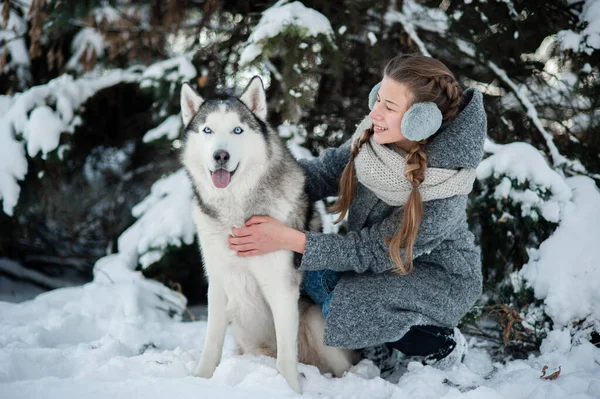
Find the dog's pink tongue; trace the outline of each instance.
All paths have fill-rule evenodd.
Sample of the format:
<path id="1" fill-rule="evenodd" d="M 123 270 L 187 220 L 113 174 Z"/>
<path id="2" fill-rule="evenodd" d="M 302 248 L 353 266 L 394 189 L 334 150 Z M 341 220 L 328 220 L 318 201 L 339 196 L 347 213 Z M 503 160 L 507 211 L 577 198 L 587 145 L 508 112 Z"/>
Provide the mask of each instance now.
<path id="1" fill-rule="evenodd" d="M 215 187 L 220 188 L 224 188 L 229 184 L 231 176 L 230 172 L 224 169 L 218 169 L 212 173 L 212 180 Z"/>

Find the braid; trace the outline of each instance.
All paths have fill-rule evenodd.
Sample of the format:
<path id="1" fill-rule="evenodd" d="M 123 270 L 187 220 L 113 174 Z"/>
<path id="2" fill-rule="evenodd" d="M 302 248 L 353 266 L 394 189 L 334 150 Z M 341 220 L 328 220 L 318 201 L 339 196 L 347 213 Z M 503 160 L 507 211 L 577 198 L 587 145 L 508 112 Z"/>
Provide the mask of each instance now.
<path id="1" fill-rule="evenodd" d="M 372 129 L 366 129 L 361 135 L 352 145 L 349 160 L 345 167 L 340 180 L 340 193 L 336 202 L 329 209 L 330 212 L 339 213 L 340 215 L 334 223 L 338 223 L 343 220 L 346 215 L 352 201 L 356 193 L 356 176 L 354 164 L 354 160 L 358 154 L 362 145 L 366 143 L 370 138 L 373 132 Z"/>
<path id="2" fill-rule="evenodd" d="M 351 157 L 352 162 L 357 155 L 362 145 L 366 143 L 370 138 L 372 133 L 372 129 L 366 129 L 360 136 L 357 140 L 353 143 L 350 156 L 352 156 Z"/>
<path id="3" fill-rule="evenodd" d="M 457 81 L 451 76 L 447 75 L 443 75 L 441 76 L 434 76 L 433 78 L 443 93 L 444 93 L 448 100 L 446 111 L 443 116 L 443 121 L 446 122 L 451 121 L 455 117 L 458 112 L 459 105 L 460 103 L 461 91 Z"/>
<path id="4" fill-rule="evenodd" d="M 401 229 L 391 238 L 387 238 L 386 242 L 389 246 L 390 257 L 398 267 L 394 271 L 401 274 L 409 274 L 412 270 L 413 266 L 412 257 L 413 250 L 423 213 L 423 207 L 422 198 L 419 189 L 420 184 L 424 181 L 427 164 L 427 157 L 424 148 L 427 140 L 422 140 L 408 153 L 406 157 L 405 177 L 413 186 L 411 193 L 407 202 L 404 206 L 404 210 L 401 222 Z M 400 248 L 405 248 L 405 260 L 403 261 L 400 255 Z"/>
<path id="5" fill-rule="evenodd" d="M 424 145 L 427 140 L 423 140 L 408 153 L 406 157 L 406 166 L 404 175 L 407 179 L 414 187 L 418 187 L 424 180 L 425 176 L 425 172 L 427 165 L 427 158 L 426 154 L 424 150 Z"/>

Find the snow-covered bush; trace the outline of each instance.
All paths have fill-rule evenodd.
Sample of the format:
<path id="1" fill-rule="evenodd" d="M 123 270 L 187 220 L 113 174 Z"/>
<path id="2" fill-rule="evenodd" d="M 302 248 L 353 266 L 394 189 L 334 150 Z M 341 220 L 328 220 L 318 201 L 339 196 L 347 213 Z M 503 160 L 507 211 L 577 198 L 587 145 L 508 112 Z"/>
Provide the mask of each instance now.
<path id="1" fill-rule="evenodd" d="M 300 1 L 288 2 L 281 0 L 264 12 L 243 47 L 239 61 L 240 66 L 259 65 L 270 74 L 281 90 L 284 104 L 276 104 L 274 111 L 282 113 L 283 118 L 297 124 L 302 116 L 303 107 L 312 107 L 319 88 L 319 69 L 324 65 L 334 66 L 339 60 L 336 48 L 333 30 L 329 21 L 324 15 L 311 8 L 305 7 Z"/>
<path id="2" fill-rule="evenodd" d="M 477 169 L 477 180 L 468 211 L 470 223 L 482 252 L 485 294 L 468 322 L 475 324 L 472 316 L 492 317 L 499 321 L 502 329 L 500 337 L 504 344 L 529 349 L 538 347 L 550 330 L 568 328 L 580 339 L 585 336 L 589 340 L 593 331 L 597 332 L 600 319 L 591 305 L 597 300 L 595 290 L 566 284 L 574 276 L 593 272 L 591 253 L 598 252 L 589 246 L 579 251 L 571 245 L 599 231 L 597 227 L 590 226 L 590 232 L 574 230 L 573 226 L 580 213 L 587 213 L 594 221 L 600 212 L 591 209 L 592 204 L 600 205 L 600 198 L 591 179 L 586 183 L 566 179 L 551 168 L 538 150 L 526 143 L 498 145 L 488 141 L 484 149 L 490 154 Z M 577 305 L 565 305 L 572 302 L 570 297 L 578 297 Z M 580 253 L 585 253 L 577 264 L 572 264 Z M 556 281 L 558 275 L 562 275 L 562 289 Z M 566 254 L 558 258 L 559 253 Z"/>

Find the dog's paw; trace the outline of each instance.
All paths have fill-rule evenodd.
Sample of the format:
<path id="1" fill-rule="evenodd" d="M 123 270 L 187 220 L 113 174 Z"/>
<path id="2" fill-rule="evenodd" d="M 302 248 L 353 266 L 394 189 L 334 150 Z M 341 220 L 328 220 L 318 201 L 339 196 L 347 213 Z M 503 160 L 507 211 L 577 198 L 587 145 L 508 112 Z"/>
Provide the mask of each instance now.
<path id="1" fill-rule="evenodd" d="M 301 394 L 302 394 L 302 391 L 300 383 L 297 377 L 295 378 L 289 378 L 291 379 L 286 378 L 286 380 L 291 389 L 295 391 L 296 393 Z"/>
<path id="2" fill-rule="evenodd" d="M 279 372 L 284 378 L 287 382 L 290 387 L 297 393 L 301 394 L 302 392 L 299 380 L 299 375 L 295 363 L 289 364 L 282 362 L 278 358 L 277 363 L 277 368 Z"/>
<path id="3" fill-rule="evenodd" d="M 202 378 L 210 379 L 213 375 L 215 368 L 213 367 L 208 367 L 201 365 L 199 365 L 194 372 L 194 376 Z"/>

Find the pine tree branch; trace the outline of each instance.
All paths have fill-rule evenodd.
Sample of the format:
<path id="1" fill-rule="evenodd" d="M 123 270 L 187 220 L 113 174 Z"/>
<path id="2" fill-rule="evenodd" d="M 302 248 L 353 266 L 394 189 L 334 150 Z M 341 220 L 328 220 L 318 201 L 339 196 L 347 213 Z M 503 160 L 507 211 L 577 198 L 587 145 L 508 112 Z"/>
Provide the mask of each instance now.
<path id="1" fill-rule="evenodd" d="M 561 166 L 569 168 L 573 173 L 582 174 L 597 180 L 600 178 L 599 174 L 590 173 L 581 163 L 570 160 L 562 155 L 554 142 L 553 137 L 542 125 L 536 109 L 532 102 L 524 94 L 520 93 L 517 86 L 508 76 L 506 72 L 495 64 L 489 59 L 487 65 L 510 89 L 515 95 L 521 106 L 527 110 L 527 115 L 532 121 L 544 139 L 549 149 L 554 168 L 560 173 L 563 173 Z M 479 61 L 482 57 L 475 58 L 474 54 L 470 54 L 457 45 L 457 47 L 461 53 L 470 58 Z M 576 110 L 572 103 L 571 109 Z M 483 65 L 486 64 L 484 60 Z"/>
<path id="2" fill-rule="evenodd" d="M 27 2 L 22 0 L 11 0 L 12 3 L 17 6 L 24 10 L 29 9 L 30 5 L 30 3 L 28 0 Z"/>
<path id="3" fill-rule="evenodd" d="M 527 97 L 522 93 L 521 93 L 516 85 L 508 76 L 504 70 L 500 68 L 490 60 L 488 60 L 487 64 L 496 75 L 509 87 L 521 104 L 527 111 L 527 115 L 532 121 L 545 140 L 546 144 L 549 149 L 553 162 L 555 168 L 565 164 L 570 164 L 569 160 L 559 153 L 558 149 L 555 144 L 552 136 L 543 126 L 539 118 L 536 108 Z"/>
<path id="4" fill-rule="evenodd" d="M 393 9 L 395 6 L 396 1 L 392 1 L 388 10 L 385 17 L 388 21 L 392 22 L 399 22 L 403 27 L 405 31 L 416 44 L 423 55 L 431 57 L 431 55 L 427 49 L 424 43 L 421 39 L 417 33 L 415 27 L 403 13 Z"/>
<path id="5" fill-rule="evenodd" d="M 158 32 L 167 34 L 169 33 L 173 33 L 173 29 L 159 26 L 153 26 L 147 29 L 139 27 L 132 27 L 128 28 L 122 27 L 119 28 L 111 27 L 102 28 L 102 29 L 96 27 L 100 32 L 117 33 L 138 33 L 149 32 L 156 33 Z M 177 27 L 178 30 L 189 31 L 193 31 L 198 29 L 202 26 L 198 26 L 198 24 L 191 24 L 182 25 Z M 95 27 L 80 20 L 70 20 L 71 25 L 83 28 Z M 222 33 L 229 33 L 231 30 L 223 29 L 211 28 L 211 31 Z"/>
<path id="6" fill-rule="evenodd" d="M 274 78 L 279 82 L 284 92 L 288 91 L 287 87 L 282 75 L 281 74 L 276 67 L 270 60 L 267 59 L 263 61 L 268 70 L 272 73 Z"/>
<path id="7" fill-rule="evenodd" d="M 0 46 L 4 46 L 12 41 L 20 39 L 23 39 L 27 37 L 27 35 L 26 33 L 18 36 L 15 36 L 9 39 L 0 41 Z"/>

